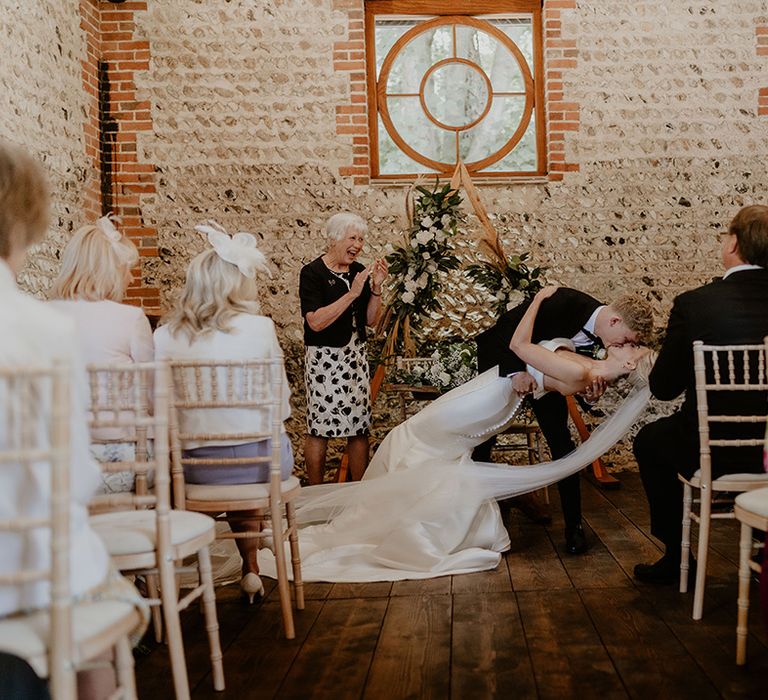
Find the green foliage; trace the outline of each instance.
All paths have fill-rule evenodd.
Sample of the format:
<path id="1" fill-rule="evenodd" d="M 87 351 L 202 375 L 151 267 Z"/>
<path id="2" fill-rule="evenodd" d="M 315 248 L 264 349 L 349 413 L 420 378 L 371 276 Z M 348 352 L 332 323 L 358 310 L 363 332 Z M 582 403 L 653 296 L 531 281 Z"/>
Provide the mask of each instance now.
<path id="1" fill-rule="evenodd" d="M 529 253 L 507 257 L 507 266 L 502 270 L 492 263 L 486 262 L 471 264 L 465 268 L 465 272 L 469 278 L 487 290 L 494 298 L 494 313 L 498 316 L 517 305 L 513 297 L 515 292 L 522 293 L 526 298 L 530 298 L 544 286 L 542 275 L 546 268 L 537 267 L 531 268 L 525 263 L 529 257 Z"/>

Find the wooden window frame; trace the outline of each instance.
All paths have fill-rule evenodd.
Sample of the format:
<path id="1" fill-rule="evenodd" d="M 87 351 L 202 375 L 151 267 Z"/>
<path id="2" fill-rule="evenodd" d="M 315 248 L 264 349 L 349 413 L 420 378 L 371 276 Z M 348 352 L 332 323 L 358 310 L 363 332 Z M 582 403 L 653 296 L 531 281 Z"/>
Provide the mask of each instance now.
<path id="1" fill-rule="evenodd" d="M 482 178 L 512 180 L 546 176 L 548 172 L 547 160 L 545 98 L 544 89 L 544 44 L 542 0 L 443 0 L 365 0 L 366 75 L 368 98 L 368 129 L 370 149 L 370 178 L 375 181 L 390 181 L 417 177 L 420 173 L 380 174 L 378 124 L 381 100 L 377 87 L 375 44 L 375 20 L 383 15 L 432 15 L 444 19 L 452 16 L 466 18 L 478 15 L 489 15 L 519 12 L 531 14 L 532 18 L 533 63 L 534 69 L 533 88 L 534 102 L 532 118 L 535 124 L 536 134 L 537 168 L 532 171 L 518 171 L 492 172 L 484 171 L 475 166 L 471 172 Z M 438 175 L 451 175 L 451 169 L 440 169 Z M 408 155 L 396 138 L 395 143 Z M 480 161 L 481 168 L 488 166 Z"/>

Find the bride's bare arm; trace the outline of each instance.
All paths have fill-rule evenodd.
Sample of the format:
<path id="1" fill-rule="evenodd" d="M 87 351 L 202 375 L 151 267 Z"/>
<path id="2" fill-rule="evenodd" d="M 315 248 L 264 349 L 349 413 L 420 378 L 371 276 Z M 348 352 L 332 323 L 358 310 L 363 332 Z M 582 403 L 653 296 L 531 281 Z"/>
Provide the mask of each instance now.
<path id="1" fill-rule="evenodd" d="M 556 292 L 558 287 L 548 286 L 538 292 L 517 327 L 510 343 L 510 348 L 518 357 L 529 365 L 543 372 L 545 376 L 557 382 L 558 386 L 553 386 L 550 382 L 548 387 L 564 393 L 572 393 L 583 390 L 589 375 L 588 369 L 576 359 L 569 358 L 567 354 L 557 353 L 542 347 L 531 340 L 536 317 L 542 302 Z"/>

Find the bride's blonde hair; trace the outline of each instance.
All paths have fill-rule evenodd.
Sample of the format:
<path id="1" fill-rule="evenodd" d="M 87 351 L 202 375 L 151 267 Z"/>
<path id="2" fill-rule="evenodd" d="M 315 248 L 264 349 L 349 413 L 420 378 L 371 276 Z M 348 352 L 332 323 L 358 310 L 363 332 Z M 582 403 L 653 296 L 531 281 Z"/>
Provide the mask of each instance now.
<path id="1" fill-rule="evenodd" d="M 165 321 L 172 335 L 185 333 L 190 341 L 216 330 L 227 332 L 231 331 L 230 321 L 239 313 L 260 314 L 260 306 L 257 299 L 258 289 L 256 279 L 243 276 L 236 266 L 221 259 L 215 250 L 207 250 L 194 258 L 188 268 L 185 285 L 177 305 L 168 315 Z"/>
<path id="2" fill-rule="evenodd" d="M 657 352 L 653 350 L 649 350 L 649 352 L 642 356 L 638 361 L 634 369 L 630 371 L 626 378 L 633 387 L 647 384 L 648 382 L 650 373 L 658 356 Z"/>

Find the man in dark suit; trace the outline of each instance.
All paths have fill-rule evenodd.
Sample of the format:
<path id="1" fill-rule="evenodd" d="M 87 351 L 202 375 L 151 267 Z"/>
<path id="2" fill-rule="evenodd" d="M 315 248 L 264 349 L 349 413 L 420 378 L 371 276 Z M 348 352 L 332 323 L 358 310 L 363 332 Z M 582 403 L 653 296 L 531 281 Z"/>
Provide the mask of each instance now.
<path id="1" fill-rule="evenodd" d="M 561 288 L 550 298 L 543 302 L 536 319 L 532 338 L 534 342 L 556 338 L 571 338 L 578 351 L 592 353 L 600 347 L 618 346 L 643 340 L 652 330 L 652 312 L 648 303 L 636 296 L 626 296 L 609 306 L 602 305 L 597 299 L 575 289 Z M 513 387 L 520 393 L 528 393 L 536 388 L 534 378 L 526 372 L 526 364 L 510 350 L 510 341 L 529 304 L 525 302 L 499 317 L 495 325 L 476 337 L 478 352 L 478 370 L 482 372 L 498 364 L 500 376 L 512 376 Z M 532 402 L 533 410 L 554 459 L 564 456 L 575 448 L 568 426 L 568 410 L 565 396 L 551 392 Z M 565 524 L 566 551 L 575 555 L 586 551 L 587 545 L 581 521 L 581 509 L 579 473 L 558 482 Z M 493 440 L 478 447 L 472 455 L 476 461 L 489 461 Z M 587 399 L 596 399 L 605 387 L 596 385 Z"/>
<path id="2" fill-rule="evenodd" d="M 699 446 L 692 344 L 695 339 L 708 344 L 738 344 L 761 343 L 768 332 L 768 208 L 758 205 L 741 208 L 726 231 L 721 234 L 721 258 L 726 271 L 722 279 L 679 295 L 674 301 L 664 342 L 649 379 L 652 394 L 662 400 L 673 400 L 685 391 L 684 403 L 674 414 L 646 425 L 636 436 L 634 450 L 649 503 L 651 519 L 651 533 L 665 545 L 665 555 L 654 564 L 638 564 L 633 571 L 637 579 L 650 583 L 673 583 L 679 580 L 682 527 L 682 485 L 677 478 L 678 471 L 689 478 L 699 468 Z M 737 467 L 731 451 L 718 455 L 716 447 L 712 452 L 712 468 L 714 478 L 733 471 L 746 472 L 745 464 L 752 465 L 755 472 L 762 470 L 759 448 L 740 448 Z M 724 391 L 713 411 L 718 414 L 749 412 L 753 404 L 760 410 L 765 410 L 766 398 L 765 393 L 741 394 L 736 398 L 728 397 Z M 755 437 L 762 436 L 759 425 Z"/>

